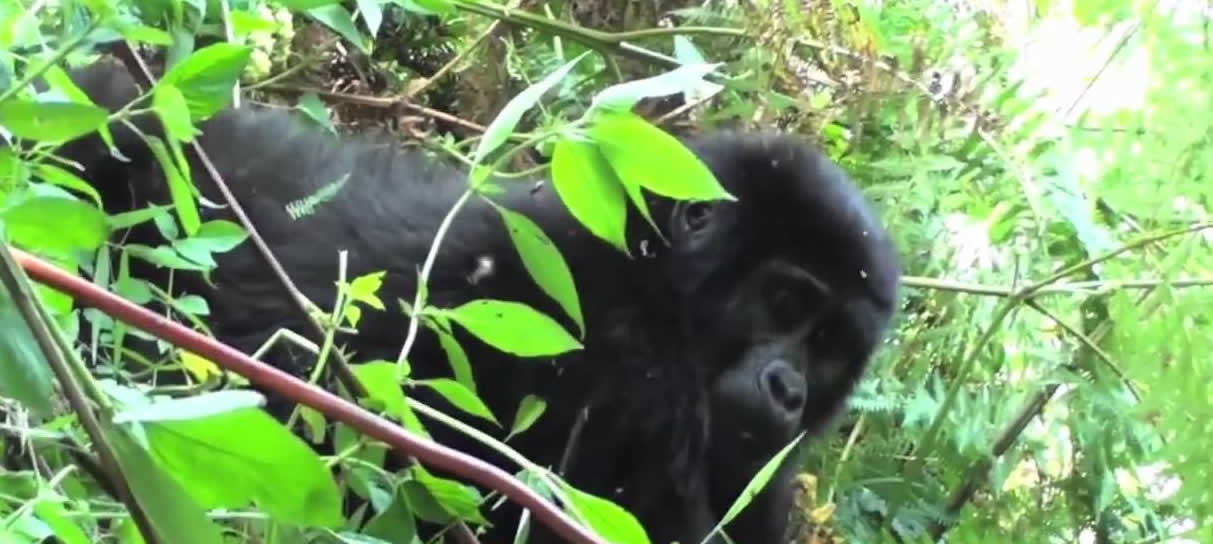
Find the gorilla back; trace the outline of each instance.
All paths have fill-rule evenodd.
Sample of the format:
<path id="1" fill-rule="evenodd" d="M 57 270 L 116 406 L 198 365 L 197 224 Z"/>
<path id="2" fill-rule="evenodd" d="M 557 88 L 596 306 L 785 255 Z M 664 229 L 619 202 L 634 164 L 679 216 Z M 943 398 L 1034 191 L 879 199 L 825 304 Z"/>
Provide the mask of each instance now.
<path id="1" fill-rule="evenodd" d="M 899 273 L 898 262 L 886 232 L 845 174 L 815 150 L 793 138 L 778 135 L 719 133 L 686 142 L 737 201 L 675 202 L 649 195 L 649 206 L 663 236 L 638 217 L 629 218 L 631 258 L 591 235 L 570 215 L 550 188 L 507 182 L 498 203 L 530 217 L 554 240 L 577 281 L 587 330 L 583 349 L 552 360 L 519 360 L 455 330 L 473 366 L 480 395 L 497 416 L 512 414 L 523 396 L 532 392 L 548 400 L 548 410 L 535 426 L 510 442 L 539 465 L 558 466 L 580 413 L 589 414 L 564 472 L 573 485 L 621 504 L 640 518 L 654 542 L 700 542 L 762 464 L 802 431 L 817 432 L 842 405 L 884 334 L 895 306 Z M 396 358 L 408 319 L 393 307 L 396 299 L 412 300 L 418 271 L 442 218 L 466 187 L 464 173 L 435 159 L 366 141 L 343 141 L 291 119 L 286 113 L 241 109 L 222 112 L 201 125 L 200 142 L 266 242 L 306 296 L 321 306 L 334 299 L 338 250 L 348 251 L 348 277 L 386 270 L 380 296 L 390 309 L 364 311 L 357 334 L 340 338 L 360 361 Z M 494 209 L 474 199 L 459 215 L 442 243 L 429 285 L 429 303 L 444 308 L 481 298 L 522 301 L 572 327 L 563 313 L 530 279 Z M 175 275 L 175 289 L 204 296 L 211 306 L 208 324 L 220 340 L 250 352 L 280 328 L 307 331 L 251 243 L 221 255 L 209 282 L 197 275 Z M 112 157 L 97 137 L 65 145 L 62 155 L 81 163 L 111 212 L 171 201 L 156 160 L 128 130 L 114 126 L 115 139 L 129 163 Z M 726 530 L 737 542 L 781 543 L 791 505 L 791 480 L 797 456 L 792 454 L 772 482 Z M 101 63 L 75 73 L 73 78 L 99 105 L 118 109 L 137 95 L 129 73 Z M 442 377 L 450 373 L 437 339 L 423 332 L 410 356 L 415 378 Z M 460 435 L 431 424 L 435 439 L 511 468 L 508 462 Z M 342 178 L 340 190 L 295 220 L 285 207 Z M 494 514 L 489 542 L 506 540 L 518 510 L 506 506 Z M 191 171 L 203 197 L 223 202 L 201 164 L 191 160 Z M 164 241 L 153 227 L 136 227 L 126 241 L 154 245 Z M 302 374 L 301 363 L 283 350 L 266 355 L 266 361 Z M 203 220 L 232 217 L 223 207 L 203 207 Z M 411 394 L 425 402 L 444 405 L 420 387 Z M 141 130 L 159 134 L 157 121 L 140 119 Z M 136 271 L 152 279 L 164 273 L 145 265 Z M 502 431 L 477 420 L 468 422 L 500 437 Z M 553 538 L 537 526 L 532 543 Z"/>

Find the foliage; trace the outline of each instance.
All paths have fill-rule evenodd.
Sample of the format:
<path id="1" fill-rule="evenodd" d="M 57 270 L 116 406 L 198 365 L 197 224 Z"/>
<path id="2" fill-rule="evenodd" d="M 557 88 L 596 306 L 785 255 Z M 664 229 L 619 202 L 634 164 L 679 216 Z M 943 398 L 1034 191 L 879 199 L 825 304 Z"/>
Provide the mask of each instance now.
<path id="1" fill-rule="evenodd" d="M 860 542 L 917 541 L 946 532 L 950 542 L 983 542 L 1003 533 L 1034 542 L 1173 540 L 1213 541 L 1213 469 L 1205 460 L 1213 418 L 1213 280 L 1210 112 L 1213 71 L 1204 13 L 1181 2 L 1037 2 L 1024 12 L 922 0 L 721 2 L 675 10 L 681 26 L 615 35 L 574 26 L 571 2 L 543 2 L 551 17 L 472 0 L 254 0 L 166 2 L 91 0 L 83 2 L 10 2 L 0 6 L 0 132 L 13 147 L 0 148 L 0 216 L 6 239 L 139 303 L 159 301 L 199 327 L 208 309 L 197 295 L 176 296 L 129 275 L 132 258 L 176 270 L 210 270 L 215 256 L 246 240 L 240 225 L 200 221 L 184 153 L 197 123 L 230 103 L 237 80 L 252 94 L 305 91 L 296 107 L 315 121 L 352 115 L 346 102 L 379 109 L 378 97 L 353 96 L 377 83 L 388 104 L 454 78 L 504 82 L 488 124 L 474 137 L 448 126 L 425 144 L 474 166 L 463 202 L 495 194 L 487 173 L 533 166 L 532 149 L 545 156 L 555 191 L 590 232 L 621 250 L 628 202 L 647 215 L 639 188 L 679 198 L 731 198 L 664 128 L 679 113 L 698 125 L 769 124 L 811 136 L 861 181 L 897 237 L 907 275 L 900 321 L 835 429 L 812 444 L 803 467 L 822 481 L 807 502 L 813 531 Z M 0 381 L 1 541 L 138 542 L 137 522 L 81 460 L 81 452 L 109 447 L 134 498 L 165 542 L 219 542 L 223 532 L 244 541 L 287 541 L 303 535 L 339 541 L 413 542 L 415 519 L 481 523 L 477 507 L 489 500 L 472 487 L 414 467 L 392 474 L 382 469 L 384 447 L 305 409 L 296 413 L 313 441 L 333 431 L 340 451 L 324 459 L 255 407 L 258 400 L 227 389 L 210 362 L 161 344 L 166 361 L 143 361 L 121 351 L 75 376 L 102 417 L 101 436 L 91 433 L 40 349 L 38 332 L 10 285 L 0 305 Z M 549 316 L 510 301 L 480 300 L 453 309 L 430 306 L 422 288 L 404 309 L 443 340 L 453 380 L 411 380 L 407 340 L 397 361 L 362 362 L 352 369 L 368 390 L 364 403 L 416 432 L 426 432 L 407 388 L 426 387 L 516 436 L 544 415 L 544 399 L 528 397 L 511 421 L 484 408 L 471 365 L 449 331 L 457 325 L 507 352 L 545 355 L 576 349 L 585 331 L 575 280 L 543 232 L 513 211 L 497 208 L 531 276 L 580 329 L 567 332 Z M 145 138 L 171 183 L 171 204 L 106 217 L 95 192 L 52 155 L 63 141 L 148 110 L 159 116 L 168 138 Z M 63 73 L 122 40 L 159 47 L 168 70 L 145 100 L 111 115 L 85 99 Z M 643 530 L 613 504 L 570 487 L 545 469 L 516 458 L 525 481 L 616 542 L 644 541 Z M 43 286 L 33 286 L 55 336 L 75 339 L 85 318 L 92 336 L 77 354 L 107 353 L 138 332 Z M 383 47 L 396 29 L 438 24 L 450 62 L 427 73 L 391 66 Z M 326 362 L 339 326 L 357 323 L 361 305 L 388 307 L 375 296 L 382 277 L 336 278 L 342 290 L 324 321 L 330 336 L 316 350 Z M 1041 76 L 1051 59 L 1033 64 L 1029 37 L 1066 32 L 1111 43 L 1070 64 L 1070 73 Z M 332 94 L 307 85 L 280 89 L 290 75 L 332 65 L 366 76 Z M 174 242 L 160 247 L 125 245 L 112 261 L 105 234 L 149 220 Z M 370 509 L 342 519 L 337 483 L 369 501 Z M 345 183 L 336 179 L 325 191 L 293 203 L 291 214 L 310 214 Z M 294 39 L 317 29 L 361 57 Z M 192 382 L 184 392 L 147 379 L 183 368 Z M 692 106 L 679 111 L 660 102 L 672 97 Z M 520 28 L 505 32 L 491 25 L 499 19 Z"/>

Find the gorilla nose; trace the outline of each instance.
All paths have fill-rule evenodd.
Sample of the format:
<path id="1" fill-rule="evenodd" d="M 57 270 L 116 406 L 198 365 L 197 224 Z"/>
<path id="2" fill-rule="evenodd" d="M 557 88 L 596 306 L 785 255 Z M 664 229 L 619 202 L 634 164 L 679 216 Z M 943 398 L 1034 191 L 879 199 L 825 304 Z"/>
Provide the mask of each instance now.
<path id="1" fill-rule="evenodd" d="M 799 418 L 805 404 L 807 384 L 802 374 L 786 361 L 782 359 L 774 359 L 764 368 L 759 377 L 759 387 L 773 410 Z"/>

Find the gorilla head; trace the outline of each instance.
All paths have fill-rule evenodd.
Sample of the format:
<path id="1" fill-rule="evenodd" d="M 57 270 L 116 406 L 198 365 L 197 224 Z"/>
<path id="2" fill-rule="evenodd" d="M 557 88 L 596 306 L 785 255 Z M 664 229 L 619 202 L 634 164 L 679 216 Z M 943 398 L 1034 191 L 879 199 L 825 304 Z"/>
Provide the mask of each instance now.
<path id="1" fill-rule="evenodd" d="M 453 331 L 473 365 L 479 394 L 498 416 L 514 413 L 522 396 L 534 393 L 548 400 L 548 412 L 530 429 L 510 442 L 539 465 L 564 467 L 566 479 L 582 490 L 614 500 L 638 516 L 655 542 L 699 542 L 712 528 L 757 470 L 802 431 L 818 432 L 849 394 L 889 323 L 898 284 L 898 262 L 886 233 L 846 174 L 812 148 L 790 136 L 720 133 L 687 141 L 736 201 L 680 202 L 649 196 L 660 237 L 633 210 L 628 234 L 633 258 L 590 235 L 567 211 L 552 190 L 504 180 L 505 193 L 493 197 L 499 204 L 529 216 L 554 240 L 576 279 L 587 330 L 583 350 L 540 360 L 521 360 L 493 349 L 460 330 Z M 280 113 L 229 109 L 202 124 L 199 140 L 267 243 L 306 296 L 320 305 L 333 300 L 338 250 L 348 251 L 348 277 L 385 270 L 381 300 L 412 300 L 420 267 L 442 217 L 466 187 L 465 173 L 431 158 L 358 141 L 342 141 Z M 446 308 L 481 298 L 521 301 L 568 323 L 561 309 L 532 282 L 493 207 L 475 200 L 461 212 L 443 241 L 429 285 L 429 304 Z M 209 304 L 208 323 L 219 339 L 249 352 L 281 327 L 307 333 L 249 243 L 222 255 L 208 282 L 198 275 L 176 274 L 174 289 L 205 296 Z M 112 158 L 96 137 L 66 145 L 62 153 L 85 166 L 84 176 L 99 189 L 112 212 L 171 200 L 154 158 L 124 127 L 113 126 L 114 138 L 128 162 Z M 791 505 L 792 455 L 763 492 L 726 530 L 738 542 L 781 543 Z M 396 357 L 408 320 L 390 305 L 388 311 L 365 311 L 355 334 L 340 339 L 361 360 Z M 115 109 L 136 96 L 128 73 L 101 63 L 73 74 L 76 81 L 99 104 Z M 435 336 L 422 335 L 410 356 L 415 378 L 448 376 L 446 356 Z M 443 426 L 430 426 L 435 439 L 512 468 L 494 452 Z M 289 215 L 285 205 L 308 197 L 340 178 L 348 181 L 303 218 Z M 511 535 L 518 511 L 507 506 L 494 511 L 488 542 L 504 541 Z M 191 153 L 191 171 L 203 197 L 221 203 L 212 180 Z M 155 228 L 129 232 L 128 242 L 156 245 L 164 241 Z M 282 350 L 264 359 L 295 370 L 295 356 Z M 443 400 L 420 387 L 409 393 L 425 402 L 443 405 Z M 232 218 L 222 207 L 208 207 L 202 219 Z M 148 265 L 131 270 L 147 277 L 164 277 L 162 271 Z M 160 133 L 153 119 L 135 121 L 145 132 Z M 535 527 L 531 543 L 555 538 Z M 468 422 L 500 435 L 502 431 L 477 420 Z"/>

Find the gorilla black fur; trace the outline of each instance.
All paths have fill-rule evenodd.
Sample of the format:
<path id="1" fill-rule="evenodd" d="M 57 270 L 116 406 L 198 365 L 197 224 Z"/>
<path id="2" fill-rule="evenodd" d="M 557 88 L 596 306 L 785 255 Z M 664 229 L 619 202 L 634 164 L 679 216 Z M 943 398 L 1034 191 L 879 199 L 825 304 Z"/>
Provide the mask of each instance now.
<path id="1" fill-rule="evenodd" d="M 482 397 L 498 417 L 509 418 L 524 394 L 537 393 L 550 403 L 543 418 L 511 444 L 541 465 L 557 466 L 581 409 L 590 414 L 566 473 L 573 485 L 620 503 L 639 517 L 655 542 L 698 543 L 765 461 L 802 430 L 817 432 L 842 405 L 885 332 L 895 305 L 900 267 L 887 234 L 846 174 L 812 148 L 791 136 L 719 133 L 687 141 L 737 202 L 677 203 L 651 196 L 650 207 L 669 245 L 635 214 L 629 218 L 632 259 L 592 236 L 569 215 L 550 187 L 507 181 L 499 202 L 532 218 L 556 242 L 576 279 L 588 331 L 584 349 L 553 360 L 517 360 L 456 331 L 471 360 Z M 341 338 L 359 361 L 396 358 L 408 322 L 392 303 L 413 298 L 417 271 L 441 219 L 466 186 L 463 172 L 438 160 L 365 141 L 343 141 L 281 113 L 242 109 L 224 111 L 202 124 L 200 141 L 272 250 L 308 298 L 322 306 L 333 299 L 338 249 L 349 251 L 348 277 L 386 269 L 381 298 L 389 303 L 389 311 L 365 310 L 357 335 Z M 430 284 L 430 303 L 447 308 L 477 297 L 523 301 L 575 328 L 527 275 L 495 211 L 476 200 L 460 213 L 442 246 Z M 197 275 L 177 274 L 175 288 L 205 296 L 211 307 L 209 323 L 220 340 L 250 352 L 278 328 L 306 330 L 249 242 L 219 257 L 211 288 Z M 65 145 L 63 155 L 83 164 L 111 212 L 170 201 L 160 168 L 142 143 L 127 130 L 113 126 L 126 163 L 112 157 L 95 136 Z M 771 484 L 727 530 L 737 543 L 783 543 L 796 455 L 792 456 Z M 132 78 L 120 68 L 101 62 L 72 76 L 98 104 L 114 110 L 137 96 Z M 424 331 L 410 358 L 415 377 L 449 376 L 449 368 L 435 338 Z M 349 174 L 344 187 L 308 215 L 292 220 L 284 207 Z M 513 471 L 511 464 L 439 425 L 428 425 L 438 441 L 478 454 Z M 511 505 L 490 516 L 496 526 L 485 542 L 504 542 L 512 533 L 518 510 Z M 223 202 L 199 162 L 192 161 L 193 178 L 211 202 Z M 154 245 L 162 239 L 147 225 L 130 232 L 127 240 Z M 267 362 L 302 372 L 288 353 L 268 354 Z M 231 216 L 225 209 L 203 208 L 204 220 Z M 530 542 L 550 541 L 552 535 L 536 526 Z M 161 133 L 154 119 L 140 119 L 144 131 Z M 441 406 L 441 401 L 417 389 L 416 397 Z M 152 277 L 163 272 L 145 266 L 137 272 Z"/>

